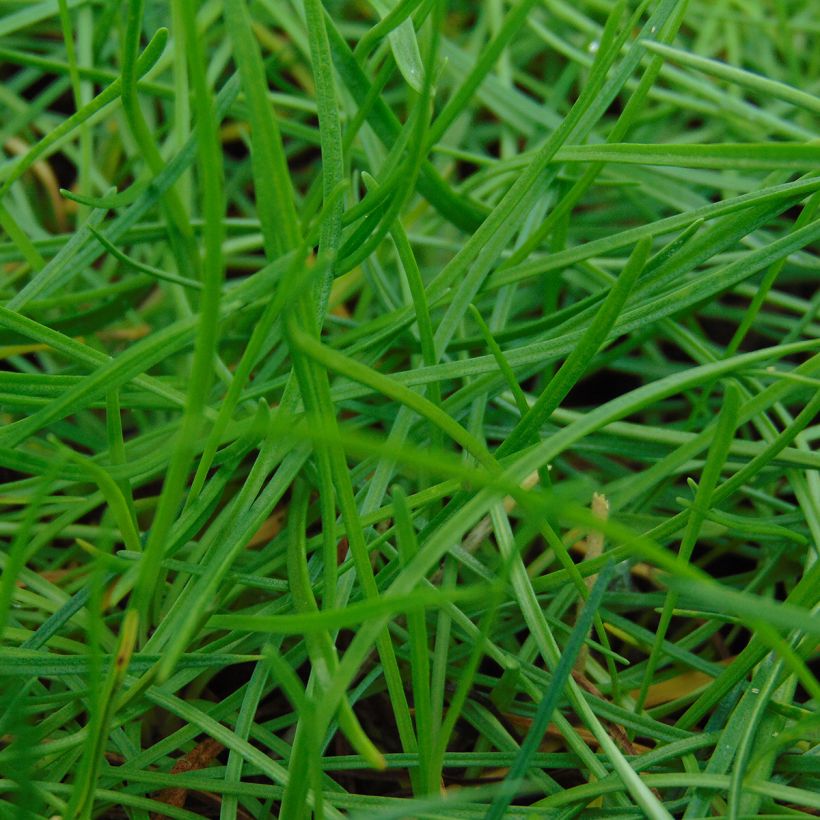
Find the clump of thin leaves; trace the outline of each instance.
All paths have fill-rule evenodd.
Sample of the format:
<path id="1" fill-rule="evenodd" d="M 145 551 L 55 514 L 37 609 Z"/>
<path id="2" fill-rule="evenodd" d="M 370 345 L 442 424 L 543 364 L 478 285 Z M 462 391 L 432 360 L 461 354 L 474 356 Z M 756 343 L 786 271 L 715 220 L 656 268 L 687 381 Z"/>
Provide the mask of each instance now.
<path id="1" fill-rule="evenodd" d="M 268 0 L 1 2 L 0 353 L 0 816 L 12 818 L 398 818 L 811 816 L 820 810 L 816 660 L 820 582 L 819 379 L 820 30 L 813 0 L 735 3 L 674 0 L 484 0 Z"/>

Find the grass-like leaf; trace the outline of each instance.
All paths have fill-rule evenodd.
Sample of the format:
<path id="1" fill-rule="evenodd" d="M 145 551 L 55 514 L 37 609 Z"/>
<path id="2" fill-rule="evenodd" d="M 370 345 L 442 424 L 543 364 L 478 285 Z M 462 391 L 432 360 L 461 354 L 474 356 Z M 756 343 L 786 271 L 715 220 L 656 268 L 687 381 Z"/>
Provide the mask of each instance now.
<path id="1" fill-rule="evenodd" d="M 256 0 L 90 3 L 79 0 L 7 1 L 1 9 L 0 218 L 0 818 L 433 818 L 805 816 L 817 811 L 816 766 L 820 503 L 820 300 L 818 296 L 820 35 L 811 0 L 733 4 L 688 0 L 488 0 L 479 4 L 440 0 Z"/>

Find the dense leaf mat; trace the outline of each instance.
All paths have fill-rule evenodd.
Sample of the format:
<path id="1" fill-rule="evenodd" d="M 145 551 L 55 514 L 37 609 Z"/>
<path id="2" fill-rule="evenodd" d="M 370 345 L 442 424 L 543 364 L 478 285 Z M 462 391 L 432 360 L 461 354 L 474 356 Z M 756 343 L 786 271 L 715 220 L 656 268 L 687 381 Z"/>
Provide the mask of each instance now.
<path id="1" fill-rule="evenodd" d="M 37 0 L 1 1 L 0 372 L 0 816 L 12 818 L 397 818 L 809 816 L 819 811 L 817 681 L 811 669 L 820 631 L 819 379 L 820 28 L 815 0 L 629 0 L 204 0 Z"/>

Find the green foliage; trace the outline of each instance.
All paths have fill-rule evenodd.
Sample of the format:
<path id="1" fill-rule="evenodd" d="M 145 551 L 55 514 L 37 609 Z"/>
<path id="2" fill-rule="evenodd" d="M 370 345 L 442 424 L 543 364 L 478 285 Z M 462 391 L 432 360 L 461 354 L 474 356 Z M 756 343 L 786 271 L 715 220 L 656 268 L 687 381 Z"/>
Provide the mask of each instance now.
<path id="1" fill-rule="evenodd" d="M 818 811 L 816 650 L 820 630 L 819 273 L 820 37 L 813 1 L 559 0 L 252 0 L 100 3 L 83 0 L 0 1 L 4 163 L 0 164 L 0 818 L 400 818 L 808 816 Z"/>

